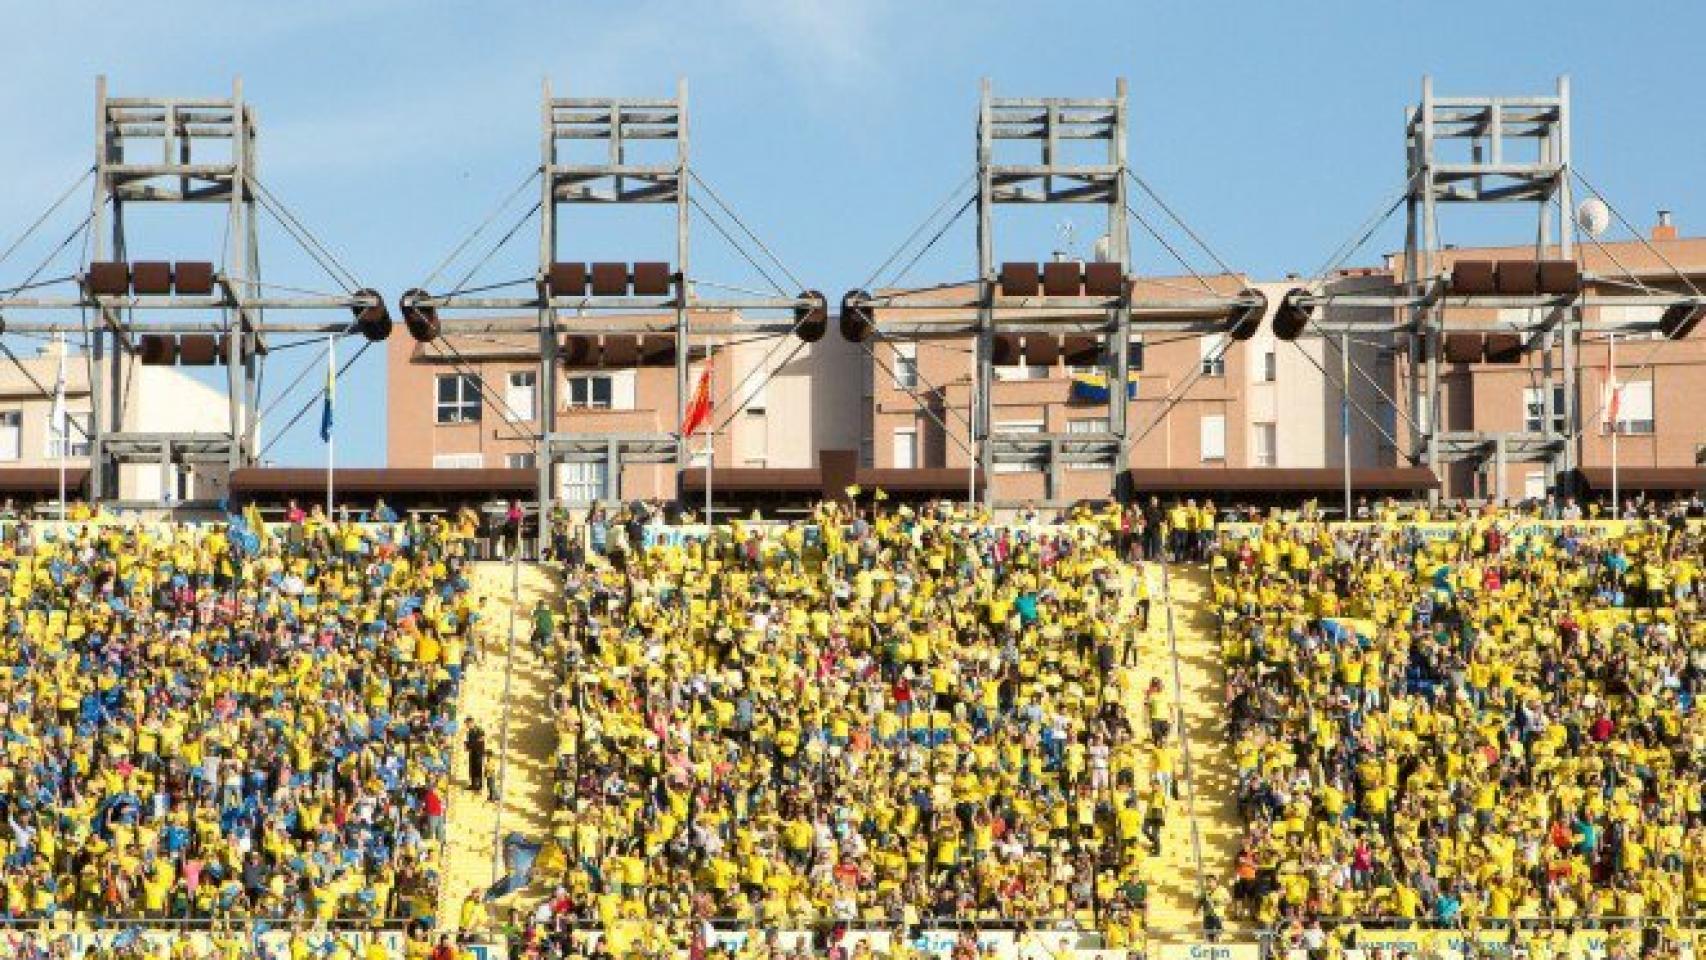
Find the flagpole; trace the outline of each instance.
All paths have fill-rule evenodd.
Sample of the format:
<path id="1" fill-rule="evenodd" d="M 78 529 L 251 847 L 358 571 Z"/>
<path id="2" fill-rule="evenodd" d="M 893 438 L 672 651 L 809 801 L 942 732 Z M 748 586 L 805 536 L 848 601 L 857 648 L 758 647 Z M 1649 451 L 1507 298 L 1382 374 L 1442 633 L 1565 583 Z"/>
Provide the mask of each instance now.
<path id="1" fill-rule="evenodd" d="M 1608 387 L 1610 391 L 1611 429 L 1611 518 L 1620 517 L 1619 461 L 1619 444 L 1620 388 L 1616 381 L 1615 356 L 1615 331 L 1608 334 Z"/>
<path id="2" fill-rule="evenodd" d="M 56 334 L 58 350 L 58 367 L 53 427 L 58 433 L 59 444 L 58 455 L 58 479 L 59 519 L 62 524 L 67 520 L 66 488 L 66 460 L 69 454 L 68 417 L 66 409 L 66 345 L 64 334 Z"/>
<path id="3" fill-rule="evenodd" d="M 711 431 L 707 428 L 701 430 L 705 439 L 706 451 L 705 506 L 705 522 L 709 527 L 714 525 L 712 514 L 712 479 L 714 472 L 714 439 Z"/>
<path id="4" fill-rule="evenodd" d="M 333 516 L 334 502 L 335 428 L 327 433 L 326 439 L 327 449 L 326 472 L 326 515 L 329 523 Z M 336 364 L 335 335 L 327 334 L 327 396 L 325 402 L 329 404 L 334 402 L 331 392 L 334 388 Z"/>

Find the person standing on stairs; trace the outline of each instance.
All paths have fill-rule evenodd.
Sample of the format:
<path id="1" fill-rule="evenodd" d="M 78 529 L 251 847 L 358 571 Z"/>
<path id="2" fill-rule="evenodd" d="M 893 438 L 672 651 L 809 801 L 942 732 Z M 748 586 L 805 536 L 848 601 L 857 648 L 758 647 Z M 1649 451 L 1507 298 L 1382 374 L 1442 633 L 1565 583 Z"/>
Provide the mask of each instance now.
<path id="1" fill-rule="evenodd" d="M 465 741 L 469 776 L 469 788 L 476 793 L 485 793 L 487 787 L 485 774 L 486 748 L 485 732 L 476 720 L 470 719 Z"/>

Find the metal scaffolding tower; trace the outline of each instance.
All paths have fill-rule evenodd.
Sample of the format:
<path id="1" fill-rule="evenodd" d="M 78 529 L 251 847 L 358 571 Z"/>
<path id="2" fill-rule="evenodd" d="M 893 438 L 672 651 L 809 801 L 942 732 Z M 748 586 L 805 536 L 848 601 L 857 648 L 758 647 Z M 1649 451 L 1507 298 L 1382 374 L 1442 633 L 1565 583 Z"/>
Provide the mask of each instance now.
<path id="1" fill-rule="evenodd" d="M 317 258 L 330 256 L 257 180 L 257 126 L 253 108 L 245 101 L 241 79 L 234 80 L 229 98 L 109 97 L 105 76 L 97 78 L 93 202 L 88 220 L 89 256 L 76 276 L 64 279 L 76 292 L 54 294 L 16 287 L 0 298 L 0 311 L 13 311 L 0 328 L 14 334 L 57 334 L 81 337 L 88 354 L 91 408 L 89 497 L 97 502 L 115 499 L 120 464 L 223 464 L 231 471 L 257 462 L 260 432 L 259 390 L 270 335 L 342 335 L 356 332 L 361 321 L 388 332 L 389 320 L 379 294 L 341 278 L 344 294 L 264 294 L 258 233 L 258 208 L 278 216 L 301 244 L 318 246 Z M 132 362 L 226 366 L 227 428 L 212 432 L 139 431 L 126 425 Z M 144 206 L 224 205 L 223 224 L 210 233 L 209 249 L 219 242 L 223 262 L 132 260 L 133 255 L 158 256 L 158 251 L 139 251 L 129 232 Z M 355 315 L 356 321 L 296 322 L 270 318 L 268 311 L 332 310 Z M 16 312 L 78 314 L 77 320 L 15 319 Z M 219 316 L 217 320 L 181 319 L 196 311 Z"/>
<path id="2" fill-rule="evenodd" d="M 577 363 L 569 341 L 604 338 L 604 369 L 635 369 L 640 363 L 628 347 L 614 360 L 609 340 L 669 337 L 676 392 L 675 423 L 680 424 L 688 401 L 688 379 L 695 344 L 713 344 L 737 335 L 781 337 L 797 333 L 808 319 L 819 324 L 828 316 L 820 293 L 717 299 L 699 297 L 690 267 L 690 208 L 706 209 L 689 193 L 694 184 L 704 185 L 690 167 L 686 80 L 679 80 L 674 98 L 558 97 L 545 82 L 541 110 L 538 255 L 531 296 L 502 296 L 417 290 L 405 295 L 404 312 L 432 311 L 436 335 L 511 333 L 537 335 L 541 405 L 535 440 L 539 510 L 544 516 L 555 499 L 554 468 L 562 463 L 601 463 L 605 472 L 604 501 L 620 499 L 623 467 L 632 464 L 690 463 L 689 443 L 672 431 L 620 433 L 559 430 L 559 381 L 564 363 Z M 674 265 L 567 262 L 562 259 L 569 247 L 582 252 L 592 238 L 575 232 L 565 209 L 574 205 L 628 206 L 636 204 L 674 208 Z M 639 143 L 673 145 L 673 158 L 661 163 L 637 163 L 632 152 Z M 569 157 L 571 145 L 591 143 L 601 159 L 582 161 Z M 793 321 L 741 316 L 740 311 L 794 311 Z M 438 310 L 506 311 L 506 316 L 435 316 Z"/>
<path id="3" fill-rule="evenodd" d="M 904 341 L 971 336 L 975 355 L 969 423 L 973 457 L 983 477 L 986 498 L 997 465 L 1021 465 L 1049 477 L 1048 503 L 1058 502 L 1062 466 L 1109 469 L 1115 478 L 1110 495 L 1118 493 L 1135 438 L 1128 394 L 1130 345 L 1135 331 L 1229 334 L 1240 341 L 1255 332 L 1267 300 L 1248 288 L 1228 296 L 1204 282 L 1204 293 L 1147 300 L 1135 295 L 1129 223 L 1134 214 L 1127 191 L 1134 182 L 1152 194 L 1132 170 L 1127 159 L 1128 105 L 1126 80 L 1118 78 L 1112 98 L 1004 98 L 994 96 L 988 79 L 982 83 L 978 110 L 975 185 L 977 286 L 972 299 L 943 298 L 936 288 L 852 293 L 842 307 L 859 306 L 871 317 L 889 311 L 921 311 L 917 318 L 884 317 L 870 332 L 885 340 Z M 1017 433 L 998 430 L 992 416 L 1000 355 L 1024 338 L 1058 341 L 1060 337 L 1095 338 L 1109 387 L 1108 428 L 1103 432 Z M 1098 262 L 998 263 L 996 248 L 997 208 L 1012 205 L 1089 205 L 1102 208 L 1107 238 Z M 1087 143 L 1102 155 L 1086 163 L 1078 146 Z M 1200 246 L 1202 241 L 1163 204 L 1166 213 Z M 1001 146 L 1015 143 L 1024 156 L 1007 157 Z"/>

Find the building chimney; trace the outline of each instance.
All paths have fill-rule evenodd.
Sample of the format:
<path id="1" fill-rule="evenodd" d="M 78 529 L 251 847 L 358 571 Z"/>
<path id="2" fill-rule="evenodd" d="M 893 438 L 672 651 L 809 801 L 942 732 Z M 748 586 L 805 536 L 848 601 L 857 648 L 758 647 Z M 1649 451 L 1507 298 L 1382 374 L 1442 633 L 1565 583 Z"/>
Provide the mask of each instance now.
<path id="1" fill-rule="evenodd" d="M 1658 213 L 1658 220 L 1651 232 L 1652 241 L 1673 240 L 1678 239 L 1678 232 L 1672 218 L 1672 211 L 1662 208 Z"/>

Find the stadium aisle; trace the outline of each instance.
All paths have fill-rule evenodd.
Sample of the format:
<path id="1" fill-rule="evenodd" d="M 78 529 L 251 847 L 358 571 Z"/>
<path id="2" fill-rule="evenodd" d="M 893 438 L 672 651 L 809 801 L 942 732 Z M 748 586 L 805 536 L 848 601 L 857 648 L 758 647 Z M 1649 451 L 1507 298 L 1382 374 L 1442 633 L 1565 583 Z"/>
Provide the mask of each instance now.
<path id="1" fill-rule="evenodd" d="M 482 656 L 470 669 L 464 688 L 461 718 L 465 724 L 457 739 L 457 766 L 450 803 L 444 862 L 445 871 L 439 898 L 440 916 L 452 929 L 461 927 L 461 905 L 470 892 L 483 891 L 492 883 L 493 843 L 499 805 L 469 788 L 466 742 L 467 721 L 473 720 L 486 732 L 487 776 L 497 779 L 502 741 L 503 700 L 512 580 L 512 566 L 501 561 L 471 564 L 470 580 L 477 601 L 484 599 L 480 631 Z M 555 570 L 535 564 L 521 566 L 519 602 L 517 606 L 509 759 L 501 828 L 502 834 L 520 833 L 536 841 L 549 835 L 556 734 L 547 704 L 555 680 L 529 643 L 532 609 L 542 596 L 555 609 L 559 591 Z"/>
<path id="2" fill-rule="evenodd" d="M 1235 769 L 1224 731 L 1224 675 L 1212 603 L 1212 586 L 1207 568 L 1197 564 L 1170 565 L 1170 584 L 1164 585 L 1161 565 L 1145 564 L 1152 597 L 1169 597 L 1178 651 L 1178 693 L 1183 704 L 1183 739 L 1188 745 L 1195 790 L 1195 823 L 1200 834 L 1202 879 L 1206 889 L 1222 879 L 1237 857 L 1240 829 L 1235 802 Z M 1180 751 L 1174 760 L 1179 783 L 1178 800 L 1171 806 L 1163 837 L 1162 857 L 1155 863 L 1150 920 L 1152 942 L 1161 943 L 1197 940 L 1201 922 L 1197 898 L 1199 862 L 1192 835 L 1191 792 L 1181 738 L 1174 736 L 1171 743 Z M 1172 652 L 1163 611 L 1158 604 L 1144 639 L 1144 670 L 1146 678 L 1160 676 L 1171 707 L 1175 691 Z"/>

